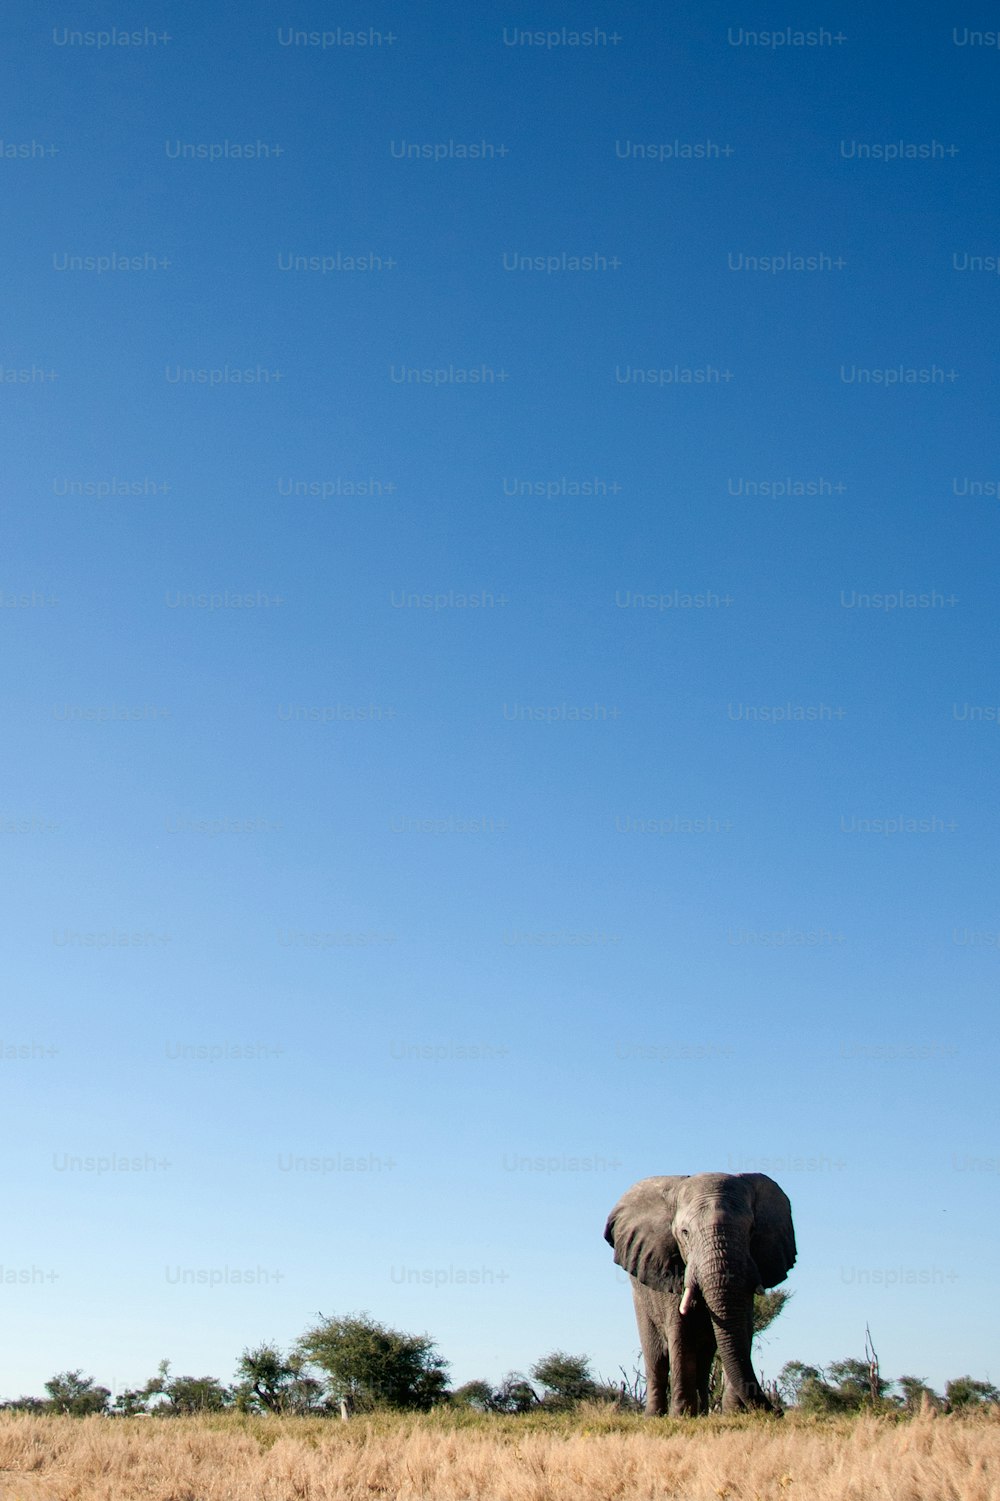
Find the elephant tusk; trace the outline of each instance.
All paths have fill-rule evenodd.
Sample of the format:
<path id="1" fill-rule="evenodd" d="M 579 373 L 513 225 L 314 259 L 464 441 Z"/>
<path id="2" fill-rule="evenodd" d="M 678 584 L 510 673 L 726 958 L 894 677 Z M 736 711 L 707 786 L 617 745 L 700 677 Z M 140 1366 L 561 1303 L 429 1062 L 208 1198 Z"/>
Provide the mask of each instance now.
<path id="1" fill-rule="evenodd" d="M 694 1302 L 695 1298 L 694 1290 L 690 1287 L 686 1287 L 681 1301 L 679 1311 L 682 1316 L 688 1312 Z"/>

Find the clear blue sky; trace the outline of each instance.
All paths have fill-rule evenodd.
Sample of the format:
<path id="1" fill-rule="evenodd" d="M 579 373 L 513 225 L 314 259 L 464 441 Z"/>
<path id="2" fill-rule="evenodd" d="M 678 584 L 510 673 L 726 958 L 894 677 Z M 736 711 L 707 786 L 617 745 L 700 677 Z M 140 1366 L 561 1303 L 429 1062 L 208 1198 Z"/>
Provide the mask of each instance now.
<path id="1" fill-rule="evenodd" d="M 758 1357 L 763 1372 L 860 1353 L 868 1321 L 887 1374 L 1000 1376 L 988 1319 L 997 1288 L 996 530 L 997 277 L 973 258 L 996 257 L 996 48 L 956 42 L 993 12 L 877 18 L 853 5 L 796 14 L 822 46 L 762 45 L 787 11 L 501 6 L 163 5 L 7 9 L 3 21 L 3 568 L 3 1103 L 5 1396 L 78 1365 L 110 1387 L 140 1382 L 167 1356 L 177 1372 L 229 1376 L 245 1344 L 295 1338 L 317 1313 L 362 1311 L 435 1337 L 456 1381 L 523 1368 L 554 1347 L 588 1353 L 609 1377 L 638 1350 L 630 1299 L 601 1235 L 608 1208 L 640 1176 L 732 1167 L 769 1170 L 792 1197 L 800 1250 L 792 1303 Z M 140 45 L 75 43 L 73 29 L 140 31 Z M 139 1160 L 136 1172 L 85 1166 L 107 1156 Z M 556 45 L 521 45 L 518 32 L 553 29 Z M 593 46 L 563 42 L 572 27 L 602 30 Z M 350 49 L 336 26 L 382 37 Z M 327 47 L 282 42 L 327 27 Z"/>

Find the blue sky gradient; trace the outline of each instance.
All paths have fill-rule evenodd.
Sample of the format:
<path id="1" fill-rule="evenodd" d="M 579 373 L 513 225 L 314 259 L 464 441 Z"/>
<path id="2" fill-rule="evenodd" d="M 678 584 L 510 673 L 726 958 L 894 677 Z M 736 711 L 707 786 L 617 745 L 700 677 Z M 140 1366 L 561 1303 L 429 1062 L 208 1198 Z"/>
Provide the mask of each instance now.
<path id="1" fill-rule="evenodd" d="M 792 1198 L 800 1249 L 792 1303 L 757 1356 L 763 1371 L 861 1353 L 868 1322 L 888 1375 L 998 1377 L 985 1307 L 996 1294 L 996 704 L 996 47 L 962 42 L 990 13 L 880 18 L 855 5 L 795 17 L 830 42 L 775 48 L 746 40 L 789 19 L 702 3 L 685 15 L 448 5 L 349 12 L 268 3 L 242 7 L 88 6 L 86 18 L 13 4 L 0 22 L 8 80 L 3 118 L 3 604 L 4 1100 L 6 1396 L 76 1365 L 116 1388 L 141 1382 L 165 1355 L 177 1371 L 229 1377 L 244 1345 L 294 1339 L 316 1314 L 361 1310 L 436 1338 L 456 1381 L 523 1368 L 554 1347 L 588 1353 L 606 1376 L 636 1358 L 632 1302 L 600 1234 L 610 1205 L 640 1176 L 712 1169 L 769 1170 Z M 378 32 L 381 45 L 282 46 L 282 33 L 340 27 Z M 602 29 L 598 45 L 510 45 L 516 30 Z M 136 46 L 74 44 L 71 32 L 117 28 L 170 37 Z M 747 270 L 747 257 L 816 257 L 819 269 Z M 138 257 L 147 270 L 86 270 L 100 256 Z M 490 143 L 486 157 L 432 159 L 454 143 Z M 283 270 L 293 257 L 329 257 L 341 270 Z M 139 1172 L 73 1165 L 108 1156 L 139 1160 Z M 557 270 L 509 269 L 519 258 L 552 257 Z M 184 158 L 228 142 L 223 160 Z"/>

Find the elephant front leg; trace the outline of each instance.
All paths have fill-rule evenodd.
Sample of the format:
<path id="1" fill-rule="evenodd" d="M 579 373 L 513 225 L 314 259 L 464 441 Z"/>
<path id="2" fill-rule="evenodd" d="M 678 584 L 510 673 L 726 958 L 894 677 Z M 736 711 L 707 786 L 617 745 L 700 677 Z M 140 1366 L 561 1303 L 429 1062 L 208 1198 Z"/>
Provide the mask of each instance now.
<path id="1" fill-rule="evenodd" d="M 661 1416 L 667 1413 L 670 1384 L 670 1366 L 669 1355 L 661 1348 L 655 1355 L 644 1354 L 644 1361 L 646 1370 L 647 1386 L 645 1409 L 645 1416 Z"/>
<path id="2" fill-rule="evenodd" d="M 773 1411 L 772 1404 L 755 1379 L 738 1391 L 727 1380 L 724 1391 L 722 1409 L 724 1413 L 731 1413 L 756 1410 Z"/>
<path id="3" fill-rule="evenodd" d="M 643 1355 L 646 1378 L 645 1416 L 661 1416 L 667 1412 L 670 1381 L 670 1363 L 668 1350 L 658 1323 L 646 1307 L 644 1294 L 634 1285 L 634 1293 L 638 1328 Z"/>
<path id="4" fill-rule="evenodd" d="M 715 1351 L 714 1331 L 711 1320 L 703 1306 L 699 1303 L 690 1308 L 683 1316 L 678 1314 L 670 1327 L 670 1357 L 672 1376 L 670 1412 L 672 1416 L 695 1416 L 708 1411 L 708 1387 L 711 1364 Z"/>
<path id="5" fill-rule="evenodd" d="M 701 1316 L 696 1334 L 697 1398 L 699 1412 L 708 1414 L 709 1410 L 709 1390 L 712 1366 L 716 1353 L 716 1344 L 714 1328 L 709 1314 L 703 1307 L 696 1311 Z"/>
<path id="6" fill-rule="evenodd" d="M 723 1412 L 728 1413 L 762 1409 L 766 1411 L 773 1411 L 772 1405 L 757 1381 L 752 1365 L 753 1310 L 752 1304 L 742 1322 L 743 1327 L 740 1331 L 740 1358 L 737 1364 L 737 1369 L 731 1372 L 727 1370 L 723 1395 Z M 737 1376 L 739 1380 L 732 1380 L 730 1375 Z"/>

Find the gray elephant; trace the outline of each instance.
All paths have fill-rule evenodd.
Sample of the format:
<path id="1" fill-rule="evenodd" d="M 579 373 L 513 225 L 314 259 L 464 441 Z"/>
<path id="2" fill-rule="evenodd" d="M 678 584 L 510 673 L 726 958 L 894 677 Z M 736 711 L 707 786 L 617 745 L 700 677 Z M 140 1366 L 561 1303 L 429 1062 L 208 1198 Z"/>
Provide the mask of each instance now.
<path id="1" fill-rule="evenodd" d="M 752 1408 L 773 1409 L 755 1376 L 751 1362 L 754 1292 L 783 1282 L 797 1257 L 789 1199 L 778 1185 L 763 1173 L 705 1173 L 691 1176 L 657 1176 L 639 1181 L 623 1195 L 608 1218 L 604 1237 L 614 1248 L 614 1259 L 630 1276 L 647 1378 L 646 1414 L 659 1416 L 669 1409 L 674 1416 L 707 1412 L 711 1364 L 717 1349 L 725 1375 L 724 1412 Z"/>

